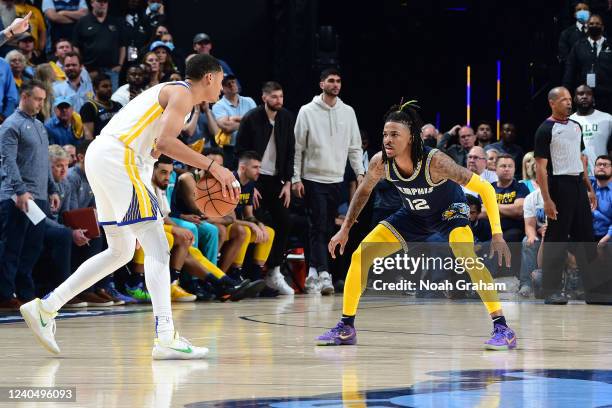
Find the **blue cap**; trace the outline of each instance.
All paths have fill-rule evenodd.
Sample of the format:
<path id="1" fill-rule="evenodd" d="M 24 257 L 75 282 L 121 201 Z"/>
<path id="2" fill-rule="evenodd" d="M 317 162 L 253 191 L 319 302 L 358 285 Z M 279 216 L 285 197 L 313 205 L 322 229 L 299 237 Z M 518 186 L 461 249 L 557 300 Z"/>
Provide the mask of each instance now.
<path id="1" fill-rule="evenodd" d="M 161 41 L 159 41 L 159 40 L 152 43 L 149 48 L 149 51 L 152 51 L 157 48 L 162 47 L 166 48 L 169 52 L 172 52 L 174 49 L 174 44 Z"/>
<path id="2" fill-rule="evenodd" d="M 62 104 L 67 104 L 70 106 L 74 105 L 73 104 L 72 99 L 70 96 L 58 96 L 54 101 L 54 107 L 57 107 Z"/>

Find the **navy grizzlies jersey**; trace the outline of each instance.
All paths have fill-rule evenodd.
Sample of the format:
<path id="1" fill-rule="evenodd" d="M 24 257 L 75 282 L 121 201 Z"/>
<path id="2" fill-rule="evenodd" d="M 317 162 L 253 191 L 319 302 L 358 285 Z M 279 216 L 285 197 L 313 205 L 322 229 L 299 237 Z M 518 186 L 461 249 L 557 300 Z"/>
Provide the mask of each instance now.
<path id="1" fill-rule="evenodd" d="M 441 221 L 447 221 L 458 217 L 465 218 L 469 217 L 469 207 L 464 193 L 457 183 L 444 179 L 435 184 L 430 177 L 429 168 L 432 157 L 439 150 L 425 147 L 423 159 L 415 165 L 414 173 L 407 178 L 401 175 L 394 161 L 385 162 L 385 178 L 395 186 L 401 195 L 403 206 L 407 212 L 421 219 L 429 219 L 435 224 Z"/>

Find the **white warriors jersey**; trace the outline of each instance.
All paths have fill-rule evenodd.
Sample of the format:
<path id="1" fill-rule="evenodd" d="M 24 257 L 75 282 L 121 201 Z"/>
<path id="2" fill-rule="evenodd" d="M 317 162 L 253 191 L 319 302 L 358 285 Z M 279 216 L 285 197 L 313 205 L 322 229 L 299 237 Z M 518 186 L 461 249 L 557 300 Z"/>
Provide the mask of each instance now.
<path id="1" fill-rule="evenodd" d="M 112 118 L 106 126 L 101 131 L 100 137 L 112 137 L 119 140 L 132 150 L 139 156 L 148 157 L 155 146 L 156 140 L 159 136 L 159 120 L 164 110 L 159 103 L 159 94 L 163 86 L 174 85 L 182 86 L 190 88 L 190 84 L 183 81 L 177 81 L 158 84 L 144 91 L 133 99 L 116 114 Z M 191 113 L 185 117 L 185 123 L 190 119 Z"/>

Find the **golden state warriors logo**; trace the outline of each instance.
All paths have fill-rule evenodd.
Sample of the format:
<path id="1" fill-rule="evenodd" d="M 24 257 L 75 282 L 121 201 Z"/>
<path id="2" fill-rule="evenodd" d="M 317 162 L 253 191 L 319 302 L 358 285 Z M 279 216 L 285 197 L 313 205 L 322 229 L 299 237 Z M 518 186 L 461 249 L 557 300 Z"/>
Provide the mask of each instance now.
<path id="1" fill-rule="evenodd" d="M 453 219 L 462 218 L 469 219 L 469 206 L 465 203 L 452 203 L 442 214 L 442 219 L 446 221 L 453 220 Z"/>

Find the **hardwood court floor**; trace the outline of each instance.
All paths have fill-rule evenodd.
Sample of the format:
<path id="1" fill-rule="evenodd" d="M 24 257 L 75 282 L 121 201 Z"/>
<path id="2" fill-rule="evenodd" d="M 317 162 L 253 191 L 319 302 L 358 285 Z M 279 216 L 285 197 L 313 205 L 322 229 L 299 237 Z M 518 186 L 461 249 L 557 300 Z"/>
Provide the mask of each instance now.
<path id="1" fill-rule="evenodd" d="M 316 347 L 312 339 L 337 322 L 342 304 L 342 297 L 297 296 L 293 298 L 250 300 L 234 303 L 173 304 L 177 329 L 195 344 L 210 347 L 210 357 L 204 361 L 152 362 L 150 357 L 152 340 L 152 318 L 148 305 L 115 309 L 134 312 L 58 320 L 57 335 L 62 354 L 56 359 L 39 346 L 23 323 L 0 324 L 0 386 L 76 386 L 77 403 L 5 403 L 0 406 L 131 407 L 264 407 L 364 406 L 441 407 L 475 406 L 484 407 L 592 407 L 612 404 L 612 327 L 609 323 L 612 308 L 579 304 L 548 306 L 535 302 L 503 303 L 510 324 L 518 332 L 519 350 L 507 352 L 484 351 L 481 345 L 490 332 L 490 321 L 482 304 L 445 301 L 417 301 L 412 298 L 364 297 L 356 323 L 359 333 L 359 345 L 355 347 Z"/>

